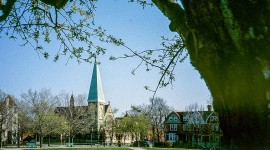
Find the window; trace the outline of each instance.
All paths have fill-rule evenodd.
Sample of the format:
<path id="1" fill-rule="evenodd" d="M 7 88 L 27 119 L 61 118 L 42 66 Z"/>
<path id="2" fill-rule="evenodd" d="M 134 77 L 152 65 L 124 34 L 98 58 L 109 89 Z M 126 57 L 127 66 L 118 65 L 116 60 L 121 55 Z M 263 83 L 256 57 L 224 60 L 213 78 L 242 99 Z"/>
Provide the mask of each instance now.
<path id="1" fill-rule="evenodd" d="M 188 121 L 187 117 L 185 116 L 183 116 L 183 120 L 184 122 Z"/>
<path id="2" fill-rule="evenodd" d="M 169 117 L 169 121 L 173 121 L 173 117 Z"/>
<path id="3" fill-rule="evenodd" d="M 174 142 L 178 140 L 178 136 L 174 133 L 169 133 L 168 136 L 168 141 L 170 141 Z"/>
<path id="4" fill-rule="evenodd" d="M 174 121 L 178 121 L 178 119 L 176 115 L 174 118 Z"/>
<path id="5" fill-rule="evenodd" d="M 170 124 L 170 130 L 173 131 L 177 131 L 177 124 Z"/>
<path id="6" fill-rule="evenodd" d="M 217 124 L 215 127 L 215 131 L 219 131 L 219 126 Z"/>

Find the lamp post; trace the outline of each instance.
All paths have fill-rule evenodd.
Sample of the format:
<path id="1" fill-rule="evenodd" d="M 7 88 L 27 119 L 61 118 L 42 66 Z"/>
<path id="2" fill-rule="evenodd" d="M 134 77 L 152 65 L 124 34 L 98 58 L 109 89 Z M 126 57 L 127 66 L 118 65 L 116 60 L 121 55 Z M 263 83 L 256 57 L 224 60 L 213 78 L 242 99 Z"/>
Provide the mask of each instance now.
<path id="1" fill-rule="evenodd" d="M 92 146 L 92 139 L 93 127 L 91 127 L 91 148 Z"/>

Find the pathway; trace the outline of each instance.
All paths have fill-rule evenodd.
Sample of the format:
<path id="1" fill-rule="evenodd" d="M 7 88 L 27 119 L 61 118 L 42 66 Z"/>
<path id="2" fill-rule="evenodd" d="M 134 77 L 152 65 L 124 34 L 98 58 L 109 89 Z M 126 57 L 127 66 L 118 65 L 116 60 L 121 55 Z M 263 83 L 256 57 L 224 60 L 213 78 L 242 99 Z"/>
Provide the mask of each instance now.
<path id="1" fill-rule="evenodd" d="M 145 150 L 145 149 L 138 147 L 128 147 L 134 150 Z"/>

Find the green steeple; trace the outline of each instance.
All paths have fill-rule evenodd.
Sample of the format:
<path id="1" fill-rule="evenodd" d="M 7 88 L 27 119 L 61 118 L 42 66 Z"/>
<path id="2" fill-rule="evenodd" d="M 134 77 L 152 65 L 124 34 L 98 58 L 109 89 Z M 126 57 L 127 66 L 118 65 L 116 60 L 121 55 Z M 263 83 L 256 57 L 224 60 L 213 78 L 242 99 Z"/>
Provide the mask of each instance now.
<path id="1" fill-rule="evenodd" d="M 97 61 L 95 61 L 94 67 L 93 69 L 91 82 L 90 87 L 88 98 L 88 102 L 104 102 L 105 104 L 105 99 L 104 97 L 102 85 L 99 69 Z"/>

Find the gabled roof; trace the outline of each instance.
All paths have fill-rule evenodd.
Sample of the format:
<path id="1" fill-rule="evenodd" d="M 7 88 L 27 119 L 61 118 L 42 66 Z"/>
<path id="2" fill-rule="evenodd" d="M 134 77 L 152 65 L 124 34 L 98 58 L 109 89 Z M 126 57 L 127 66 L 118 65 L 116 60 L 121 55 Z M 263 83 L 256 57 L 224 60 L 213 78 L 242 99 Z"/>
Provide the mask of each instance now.
<path id="1" fill-rule="evenodd" d="M 199 113 L 201 117 L 203 120 L 204 121 L 207 123 L 210 117 L 213 116 L 218 116 L 218 114 L 216 112 L 212 111 L 197 111 L 199 112 L 195 111 L 190 111 L 192 112 L 189 112 L 190 113 L 193 114 L 194 112 Z M 189 113 L 188 112 L 178 112 L 173 111 L 168 115 L 167 115 L 166 119 L 166 123 L 168 119 L 172 114 L 175 114 L 179 118 L 181 122 L 187 122 L 182 118 L 184 117 Z"/>
<path id="2" fill-rule="evenodd" d="M 94 65 L 90 87 L 88 98 L 88 102 L 105 102 L 105 101 L 102 85 L 100 74 L 100 73 L 97 61 L 96 61 Z"/>
<path id="3" fill-rule="evenodd" d="M 173 111 L 169 114 L 168 114 L 165 120 L 166 123 L 178 123 L 182 122 L 182 118 L 178 113 L 178 112 Z M 179 119 L 177 120 L 170 120 L 169 118 L 173 116 L 175 116 Z"/>

